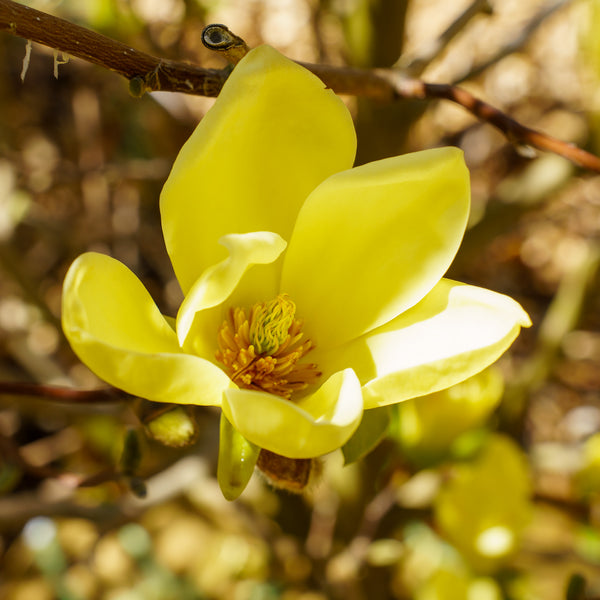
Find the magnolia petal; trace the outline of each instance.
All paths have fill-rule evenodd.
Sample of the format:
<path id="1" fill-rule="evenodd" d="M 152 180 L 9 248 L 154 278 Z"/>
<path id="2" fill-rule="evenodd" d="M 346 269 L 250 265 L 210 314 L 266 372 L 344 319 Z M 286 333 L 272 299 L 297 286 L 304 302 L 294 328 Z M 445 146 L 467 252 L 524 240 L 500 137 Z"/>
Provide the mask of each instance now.
<path id="1" fill-rule="evenodd" d="M 222 304 L 238 287 L 244 274 L 251 265 L 262 265 L 274 263 L 285 248 L 287 243 L 278 235 L 270 232 L 254 232 L 246 234 L 231 234 L 223 236 L 219 242 L 229 251 L 229 257 L 205 271 L 192 287 L 180 307 L 177 317 L 177 334 L 180 346 L 187 350 L 192 350 L 199 355 L 213 354 L 216 342 L 216 328 L 222 319 L 222 311 L 207 311 Z M 255 294 L 257 288 L 269 298 L 275 291 L 275 281 L 276 271 L 273 269 L 261 274 L 260 281 L 253 277 L 251 284 Z M 268 283 L 268 277 L 263 276 L 272 274 L 272 281 Z M 239 289 L 236 297 L 242 302 Z M 208 344 L 211 349 L 204 348 Z"/>
<path id="2" fill-rule="evenodd" d="M 301 209 L 284 261 L 281 288 L 296 302 L 298 313 L 306 322 L 307 332 L 320 347 L 332 347 L 352 339 L 389 321 L 421 300 L 441 278 L 454 258 L 464 233 L 469 211 L 469 177 L 461 151 L 455 148 L 439 148 L 378 161 L 330 177 L 313 192 Z"/>
<path id="3" fill-rule="evenodd" d="M 271 394 L 243 389 L 229 389 L 224 394 L 222 405 L 223 411 L 229 421 L 246 439 L 261 447 L 288 458 L 310 458 L 326 454 L 340 447 L 349 439 L 360 423 L 362 412 L 362 398 L 359 380 L 350 368 L 334 374 L 313 394 L 297 402 L 292 402 Z"/>
<path id="4" fill-rule="evenodd" d="M 288 240 L 299 207 L 314 188 L 331 174 L 352 167 L 356 147 L 356 138 L 351 118 L 343 102 L 314 75 L 266 45 L 251 51 L 235 68 L 220 93 L 219 97 L 180 152 L 161 194 L 161 209 L 164 237 L 179 282 L 185 294 L 203 271 L 223 258 L 223 253 L 216 241 L 227 232 L 275 231 Z"/>
<path id="5" fill-rule="evenodd" d="M 131 271 L 117 260 L 103 254 L 85 253 L 75 260 L 68 271 L 63 288 L 62 315 L 63 330 L 72 347 L 81 360 L 103 380 L 129 393 L 154 401 L 186 404 L 219 405 L 223 390 L 231 385 L 231 381 L 218 367 L 198 357 L 182 354 L 174 331 L 163 317 L 143 285 Z"/>
<path id="6" fill-rule="evenodd" d="M 507 350 L 522 328 L 531 324 L 528 316 L 518 303 L 507 296 L 481 288 L 443 279 L 421 302 L 389 323 L 334 351 L 320 353 L 318 347 L 312 357 L 324 373 L 335 372 L 343 364 L 354 369 L 362 383 L 366 409 L 390 404 L 437 391 L 459 382 L 482 370 L 494 362 Z"/>

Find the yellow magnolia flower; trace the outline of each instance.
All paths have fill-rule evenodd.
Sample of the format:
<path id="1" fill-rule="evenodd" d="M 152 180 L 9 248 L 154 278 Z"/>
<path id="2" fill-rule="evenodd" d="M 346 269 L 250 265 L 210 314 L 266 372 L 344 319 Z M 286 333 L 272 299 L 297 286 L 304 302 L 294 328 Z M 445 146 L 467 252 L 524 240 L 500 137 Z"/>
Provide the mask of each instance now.
<path id="1" fill-rule="evenodd" d="M 519 305 L 504 295 L 442 279 L 461 242 L 469 210 L 469 177 L 459 149 L 441 148 L 383 160 L 351 169 L 357 144 L 351 118 L 343 103 L 312 74 L 264 45 L 250 52 L 235 68 L 216 102 L 181 151 L 161 195 L 161 214 L 166 246 L 185 296 L 174 326 L 160 312 L 139 280 L 121 263 L 105 255 L 89 252 L 76 259 L 65 278 L 63 302 L 63 328 L 75 352 L 100 378 L 132 394 L 157 402 L 220 406 L 233 430 L 222 429 L 222 436 L 238 434 L 258 447 L 291 459 L 310 459 L 340 448 L 356 431 L 364 411 L 449 387 L 488 366 L 506 350 L 529 319 Z"/>

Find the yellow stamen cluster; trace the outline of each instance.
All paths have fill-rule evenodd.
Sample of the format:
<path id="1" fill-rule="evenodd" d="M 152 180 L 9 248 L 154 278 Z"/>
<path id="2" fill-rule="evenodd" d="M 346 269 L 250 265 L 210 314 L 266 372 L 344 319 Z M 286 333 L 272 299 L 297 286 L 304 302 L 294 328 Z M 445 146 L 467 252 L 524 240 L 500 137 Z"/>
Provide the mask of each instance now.
<path id="1" fill-rule="evenodd" d="M 282 294 L 270 302 L 258 303 L 251 307 L 248 312 L 243 308 L 232 308 L 218 333 L 216 359 L 224 365 L 226 371 L 234 382 L 241 388 L 263 391 L 288 399 L 295 393 L 306 388 L 309 384 L 314 383 L 320 374 L 315 364 L 309 363 L 298 364 L 298 361 L 314 346 L 310 340 L 303 341 L 302 322 L 294 318 L 295 314 L 295 305 L 287 296 Z"/>

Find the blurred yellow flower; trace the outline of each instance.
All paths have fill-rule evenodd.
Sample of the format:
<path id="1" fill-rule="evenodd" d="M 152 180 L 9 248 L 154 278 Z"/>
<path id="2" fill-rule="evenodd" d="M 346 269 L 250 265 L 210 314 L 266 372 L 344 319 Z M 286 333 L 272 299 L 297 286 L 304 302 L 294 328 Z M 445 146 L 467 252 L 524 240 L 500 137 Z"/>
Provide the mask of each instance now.
<path id="1" fill-rule="evenodd" d="M 341 447 L 358 427 L 363 411 L 446 388 L 485 368 L 504 352 L 530 319 L 517 303 L 505 296 L 442 278 L 461 243 L 469 211 L 469 176 L 459 149 L 442 148 L 386 159 L 351 169 L 357 144 L 351 118 L 343 103 L 317 77 L 265 45 L 250 52 L 235 68 L 216 102 L 180 152 L 161 196 L 162 223 L 166 246 L 185 297 L 173 326 L 160 312 L 139 280 L 122 264 L 107 256 L 89 252 L 76 259 L 64 280 L 63 329 L 75 352 L 100 378 L 132 394 L 158 402 L 220 406 L 234 431 L 256 446 L 291 459 L 315 458 Z"/>
<path id="2" fill-rule="evenodd" d="M 475 460 L 454 466 L 452 477 L 438 494 L 435 506 L 436 521 L 446 537 L 463 555 L 473 568 L 481 572 L 492 572 L 507 560 L 517 550 L 521 534 L 531 517 L 532 506 L 530 473 L 524 455 L 512 439 L 499 434 L 493 434 Z"/>
<path id="3" fill-rule="evenodd" d="M 429 580 L 416 591 L 415 600 L 502 600 L 502 592 L 497 583 L 492 578 L 474 577 L 463 568 L 456 568 L 452 570 L 447 567 L 435 572 Z"/>
<path id="4" fill-rule="evenodd" d="M 390 436 L 398 442 L 404 455 L 417 465 L 428 465 L 444 458 L 458 449 L 456 442 L 466 439 L 462 435 L 480 428 L 500 402 L 504 389 L 504 380 L 498 369 L 491 367 L 458 384 L 425 396 L 405 401 L 398 406 L 397 424 L 390 432 Z"/>

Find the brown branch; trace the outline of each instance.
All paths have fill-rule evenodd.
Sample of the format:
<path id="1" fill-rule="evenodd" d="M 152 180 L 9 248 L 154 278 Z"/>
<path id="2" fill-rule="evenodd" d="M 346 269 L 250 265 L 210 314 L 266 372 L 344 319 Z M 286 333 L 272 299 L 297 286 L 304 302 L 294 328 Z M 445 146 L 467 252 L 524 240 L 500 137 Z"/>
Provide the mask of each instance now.
<path id="1" fill-rule="evenodd" d="M 31 40 L 119 73 L 130 81 L 130 89 L 134 95 L 141 95 L 145 92 L 161 90 L 216 97 L 229 73 L 228 68 L 222 70 L 206 69 L 185 63 L 162 59 L 143 53 L 117 41 L 64 20 L 18 4 L 10 0 L 0 0 L 0 30 Z M 514 144 L 533 147 L 558 154 L 587 169 L 600 172 L 600 159 L 578 147 L 522 125 L 501 111 L 478 99 L 463 89 L 445 84 L 434 84 L 402 77 L 398 71 L 390 69 L 369 70 L 300 63 L 321 78 L 326 85 L 337 93 L 361 96 L 385 102 L 401 99 L 445 99 L 459 104 L 479 119 L 495 126 Z"/>
<path id="2" fill-rule="evenodd" d="M 70 472 L 64 472 L 55 467 L 44 465 L 38 465 L 30 463 L 23 455 L 20 448 L 11 437 L 5 435 L 0 432 L 0 455 L 4 460 L 9 462 L 16 466 L 22 471 L 34 477 L 41 479 L 55 479 L 70 489 L 74 489 L 80 487 L 93 487 L 109 481 L 119 481 L 124 479 L 124 475 L 116 471 L 114 467 L 108 467 L 92 475 L 88 475 Z"/>
<path id="3" fill-rule="evenodd" d="M 403 98 L 440 99 L 450 100 L 460 105 L 470 112 L 480 120 L 495 126 L 514 144 L 528 146 L 560 155 L 589 170 L 600 172 L 600 158 L 574 145 L 525 126 L 493 106 L 477 98 L 463 88 L 447 84 L 434 84 L 412 79 L 401 79 L 396 76 L 397 81 L 395 87 L 399 97 Z"/>
<path id="4" fill-rule="evenodd" d="M 140 95 L 147 91 L 166 90 L 215 97 L 220 90 L 226 78 L 226 73 L 218 70 L 201 68 L 185 63 L 161 59 L 137 50 L 110 38 L 65 20 L 16 3 L 10 0 L 0 0 L 0 30 L 41 44 L 116 72 L 134 82 L 133 92 Z"/>
<path id="5" fill-rule="evenodd" d="M 15 395 L 22 396 L 41 397 L 64 403 L 74 404 L 107 403 L 113 403 L 125 401 L 130 396 L 125 393 L 115 388 L 106 388 L 94 390 L 79 390 L 70 388 L 19 382 L 0 382 L 0 395 Z"/>

